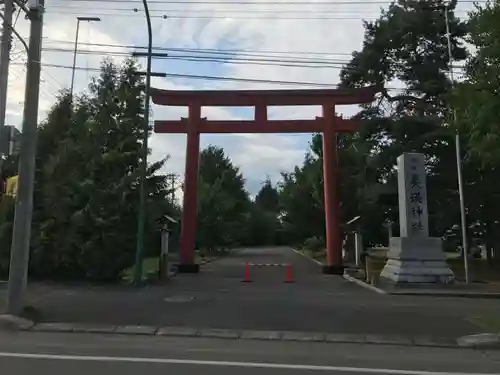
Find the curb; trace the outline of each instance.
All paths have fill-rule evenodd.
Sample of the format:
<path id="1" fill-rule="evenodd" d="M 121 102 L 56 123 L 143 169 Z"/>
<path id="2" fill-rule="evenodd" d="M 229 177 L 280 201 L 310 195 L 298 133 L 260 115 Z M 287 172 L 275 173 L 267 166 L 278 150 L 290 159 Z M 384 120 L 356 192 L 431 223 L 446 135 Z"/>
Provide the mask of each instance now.
<path id="1" fill-rule="evenodd" d="M 35 323 L 33 321 L 20 317 L 8 314 L 2 314 L 0 317 L 0 330 L 8 331 L 29 330 L 34 327 Z"/>
<path id="2" fill-rule="evenodd" d="M 479 334 L 471 335 L 461 337 L 457 339 L 457 343 L 459 347 L 465 348 L 484 349 L 500 349 L 500 333 L 483 333 Z"/>
<path id="3" fill-rule="evenodd" d="M 423 292 L 415 291 L 392 291 L 387 294 L 393 295 L 420 296 L 443 297 L 469 298 L 474 299 L 474 298 L 481 299 L 500 299 L 500 293 L 488 293 L 480 292 L 476 293 L 470 292 L 437 292 L 439 291 L 434 292 L 430 291 L 429 292 L 421 291 Z"/>
<path id="4" fill-rule="evenodd" d="M 240 330 L 190 327 L 180 326 L 160 327 L 144 325 L 104 325 L 56 322 L 58 323 L 35 323 L 21 319 L 19 323 L 9 327 L 9 331 L 57 333 L 108 334 L 138 336 L 165 337 L 208 338 L 235 340 L 271 341 L 282 342 L 303 342 L 360 344 L 381 345 L 430 347 L 475 349 L 486 347 L 480 344 L 480 340 L 476 339 L 473 345 L 471 337 L 482 336 L 486 334 L 462 337 L 457 340 L 449 338 L 409 337 L 394 335 L 360 334 L 313 332 L 257 330 Z M 500 335 L 492 334 L 485 335 L 494 335 L 500 344 Z M 489 337 L 488 343 L 491 348 L 493 340 Z M 5 327 L 1 324 L 0 329 Z"/>
<path id="5" fill-rule="evenodd" d="M 387 292 L 381 289 L 369 284 L 355 278 L 344 273 L 343 278 L 350 282 L 357 284 L 357 285 L 369 290 L 373 291 L 380 294 L 388 294 Z"/>

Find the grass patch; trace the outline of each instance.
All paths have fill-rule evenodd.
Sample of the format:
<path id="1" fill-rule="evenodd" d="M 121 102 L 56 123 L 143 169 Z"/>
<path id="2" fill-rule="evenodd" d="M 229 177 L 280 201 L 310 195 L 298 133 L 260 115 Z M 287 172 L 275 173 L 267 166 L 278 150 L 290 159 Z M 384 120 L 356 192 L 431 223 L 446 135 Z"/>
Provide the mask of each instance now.
<path id="1" fill-rule="evenodd" d="M 148 280 L 154 279 L 157 277 L 159 270 L 159 257 L 148 257 L 143 260 L 143 267 L 142 274 L 143 281 Z M 227 255 L 230 253 L 230 250 L 219 250 L 221 251 L 211 252 L 196 252 L 195 257 L 195 263 L 199 264 L 203 264 L 208 263 L 214 260 Z M 125 270 L 123 276 L 122 280 L 127 283 L 131 283 L 133 282 L 135 266 L 132 266 Z M 172 265 L 178 263 L 177 254 L 171 254 L 169 260 Z"/>
<path id="2" fill-rule="evenodd" d="M 468 263 L 469 263 L 469 274 L 470 280 L 474 281 L 491 282 L 500 282 L 500 263 L 488 263 L 486 260 L 471 258 Z M 457 278 L 461 279 L 465 279 L 464 270 L 463 259 L 450 259 L 447 261 L 454 273 Z"/>
<path id="3" fill-rule="evenodd" d="M 145 280 L 152 275 L 157 275 L 159 268 L 159 257 L 148 257 L 143 260 L 142 271 L 143 275 L 142 276 L 143 280 Z M 132 283 L 133 282 L 135 266 L 132 266 L 124 271 L 123 280 L 128 283 Z"/>
<path id="4" fill-rule="evenodd" d="M 500 332 L 500 316 L 496 315 L 489 315 L 491 316 L 474 317 L 467 319 L 470 322 L 476 325 L 481 328 L 487 332 Z"/>

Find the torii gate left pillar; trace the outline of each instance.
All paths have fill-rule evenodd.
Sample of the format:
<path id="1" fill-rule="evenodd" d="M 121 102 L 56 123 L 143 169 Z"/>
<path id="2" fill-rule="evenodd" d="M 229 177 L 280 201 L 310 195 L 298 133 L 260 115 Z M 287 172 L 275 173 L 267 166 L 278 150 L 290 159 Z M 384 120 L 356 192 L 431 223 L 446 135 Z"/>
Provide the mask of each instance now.
<path id="1" fill-rule="evenodd" d="M 199 272 L 199 265 L 195 263 L 196 226 L 200 133 L 309 133 L 320 132 L 323 136 L 323 163 L 326 245 L 327 262 L 323 267 L 324 272 L 330 274 L 343 274 L 339 212 L 339 200 L 337 178 L 337 155 L 336 138 L 338 132 L 351 132 L 357 130 L 357 122 L 351 119 L 345 119 L 335 116 L 335 105 L 362 104 L 372 102 L 378 90 L 375 86 L 355 89 L 311 90 L 194 91 L 175 91 L 152 89 L 151 96 L 154 104 L 189 107 L 189 116 L 176 121 L 155 121 L 155 133 L 187 133 L 187 143 L 183 207 L 181 228 L 179 272 L 194 273 Z M 267 106 L 301 106 L 321 105 L 323 114 L 315 119 L 305 120 L 269 120 L 267 114 Z M 202 106 L 214 106 L 255 107 L 254 120 L 230 121 L 217 121 L 201 118 L 201 110 Z"/>

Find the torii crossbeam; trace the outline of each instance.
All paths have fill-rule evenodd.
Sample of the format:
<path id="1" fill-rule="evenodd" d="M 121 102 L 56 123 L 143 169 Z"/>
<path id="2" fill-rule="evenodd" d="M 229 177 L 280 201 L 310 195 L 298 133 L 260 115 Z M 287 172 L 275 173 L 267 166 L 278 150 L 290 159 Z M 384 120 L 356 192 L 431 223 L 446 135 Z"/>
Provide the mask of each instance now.
<path id="1" fill-rule="evenodd" d="M 197 196 L 200 138 L 200 133 L 304 133 L 321 132 L 323 137 L 323 166 L 327 261 L 323 268 L 324 272 L 330 274 L 343 274 L 340 226 L 338 214 L 339 210 L 339 200 L 337 184 L 337 132 L 355 132 L 358 127 L 358 121 L 351 119 L 344 119 L 335 115 L 335 106 L 371 103 L 379 89 L 374 86 L 364 88 L 316 90 L 245 90 L 223 91 L 178 91 L 151 89 L 151 97 L 155 104 L 169 106 L 185 106 L 189 108 L 188 118 L 172 121 L 155 121 L 154 129 L 155 133 L 187 133 L 187 143 L 184 190 L 181 230 L 179 272 L 194 273 L 199 272 L 199 266 L 195 262 L 195 252 Z M 268 120 L 268 106 L 304 106 L 317 105 L 322 106 L 322 116 L 307 120 Z M 213 106 L 254 107 L 254 120 L 209 120 L 200 116 L 202 106 Z"/>

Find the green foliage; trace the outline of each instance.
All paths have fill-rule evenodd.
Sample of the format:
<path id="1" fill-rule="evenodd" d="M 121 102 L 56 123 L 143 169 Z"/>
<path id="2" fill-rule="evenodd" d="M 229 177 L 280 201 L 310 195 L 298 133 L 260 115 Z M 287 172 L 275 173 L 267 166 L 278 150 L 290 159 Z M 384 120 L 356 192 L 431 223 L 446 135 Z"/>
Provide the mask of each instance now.
<path id="1" fill-rule="evenodd" d="M 246 224 L 250 202 L 244 186 L 244 179 L 238 168 L 233 165 L 222 149 L 214 146 L 209 146 L 201 152 L 200 157 L 198 194 L 197 237 L 197 247 L 212 250 L 222 247 L 228 247 L 233 246 L 244 241 Z"/>
<path id="2" fill-rule="evenodd" d="M 375 22 L 365 22 L 365 39 L 361 50 L 354 53 L 351 60 L 341 72 L 341 87 L 362 87 L 368 85 L 379 85 L 385 87 L 374 105 L 365 105 L 357 116 L 362 126 L 356 134 L 343 134 L 338 136 L 338 163 L 340 171 L 338 182 L 341 203 L 340 210 L 341 223 L 345 223 L 354 217 L 360 215 L 366 245 L 387 245 L 387 232 L 383 225 L 385 221 L 398 221 L 397 199 L 396 158 L 404 152 L 420 152 L 427 155 L 430 222 L 437 236 L 457 223 L 458 213 L 455 169 L 449 167 L 454 165 L 453 136 L 444 120 L 448 114 L 446 102 L 451 85 L 447 77 L 448 65 L 448 53 L 443 2 L 431 0 L 423 1 L 401 0 L 390 5 Z M 299 243 L 310 237 L 324 238 L 324 216 L 322 184 L 322 144 L 320 135 L 315 135 L 303 164 L 291 173 L 285 174 L 280 196 L 287 233 L 294 237 L 294 242 Z M 455 17 L 453 12 L 456 2 L 449 6 L 452 53 L 457 62 L 466 58 L 466 51 L 460 41 L 466 32 L 466 25 Z M 392 90 L 388 88 L 402 85 L 407 88 L 400 90 Z"/>
<path id="3" fill-rule="evenodd" d="M 255 204 L 261 208 L 266 211 L 277 213 L 279 210 L 279 193 L 277 189 L 273 187 L 270 179 L 266 179 L 263 184 L 262 188 L 259 191 L 255 198 Z"/>
<path id="4" fill-rule="evenodd" d="M 89 95 L 80 97 L 73 106 L 69 94 L 63 93 L 40 128 L 37 159 L 34 223 L 30 268 L 32 277 L 58 279 L 83 279 L 101 281 L 113 281 L 119 279 L 123 270 L 133 264 L 136 245 L 136 238 L 138 199 L 138 170 L 143 132 L 143 105 L 142 82 L 138 75 L 136 63 L 130 59 L 120 69 L 108 61 L 103 62 L 100 76 L 91 82 Z M 158 254 L 159 250 L 159 219 L 163 214 L 175 215 L 175 208 L 167 202 L 168 189 L 165 177 L 157 174 L 167 160 L 163 160 L 149 166 L 147 185 L 147 224 L 148 253 Z"/>
<path id="5" fill-rule="evenodd" d="M 272 184 L 271 179 L 266 179 L 263 184 L 250 208 L 247 224 L 247 238 L 245 243 L 247 246 L 268 245 L 273 245 L 282 244 L 286 241 L 279 216 L 280 215 L 279 196 L 279 192 Z"/>
<path id="6" fill-rule="evenodd" d="M 301 243 L 305 238 L 324 235 L 324 211 L 323 202 L 322 171 L 321 162 L 316 154 L 307 154 L 302 167 L 295 167 L 293 172 L 282 174 L 283 181 L 280 185 L 280 194 L 281 218 L 283 225 L 283 230 L 291 243 Z"/>
<path id="7" fill-rule="evenodd" d="M 469 30 L 467 41 L 475 46 L 475 54 L 468 59 L 465 70 L 465 80 L 457 86 L 453 96 L 453 102 L 457 118 L 457 126 L 467 143 L 468 148 L 472 155 L 480 159 L 483 164 L 494 166 L 500 164 L 500 130 L 498 126 L 500 119 L 500 98 L 499 94 L 500 82 L 500 2 L 497 0 L 478 7 L 470 14 L 470 19 L 468 24 Z"/>
<path id="8" fill-rule="evenodd" d="M 325 250 L 325 242 L 323 238 L 315 237 L 310 237 L 305 240 L 302 247 L 307 250 L 311 251 L 313 253 L 317 253 Z"/>
<path id="9" fill-rule="evenodd" d="M 498 214 L 500 207 L 500 183 L 498 176 L 500 169 L 500 132 L 498 128 L 500 117 L 500 101 L 499 97 L 500 77 L 500 9 L 500 2 L 496 0 L 477 7 L 470 15 L 470 19 L 468 23 L 469 33 L 466 40 L 474 46 L 474 53 L 467 61 L 465 68 L 464 80 L 457 85 L 451 97 L 456 117 L 456 126 L 467 152 L 464 166 L 465 172 L 467 207 L 470 230 L 473 237 L 480 238 L 482 243 L 486 245 L 488 258 L 500 260 L 500 236 Z"/>

